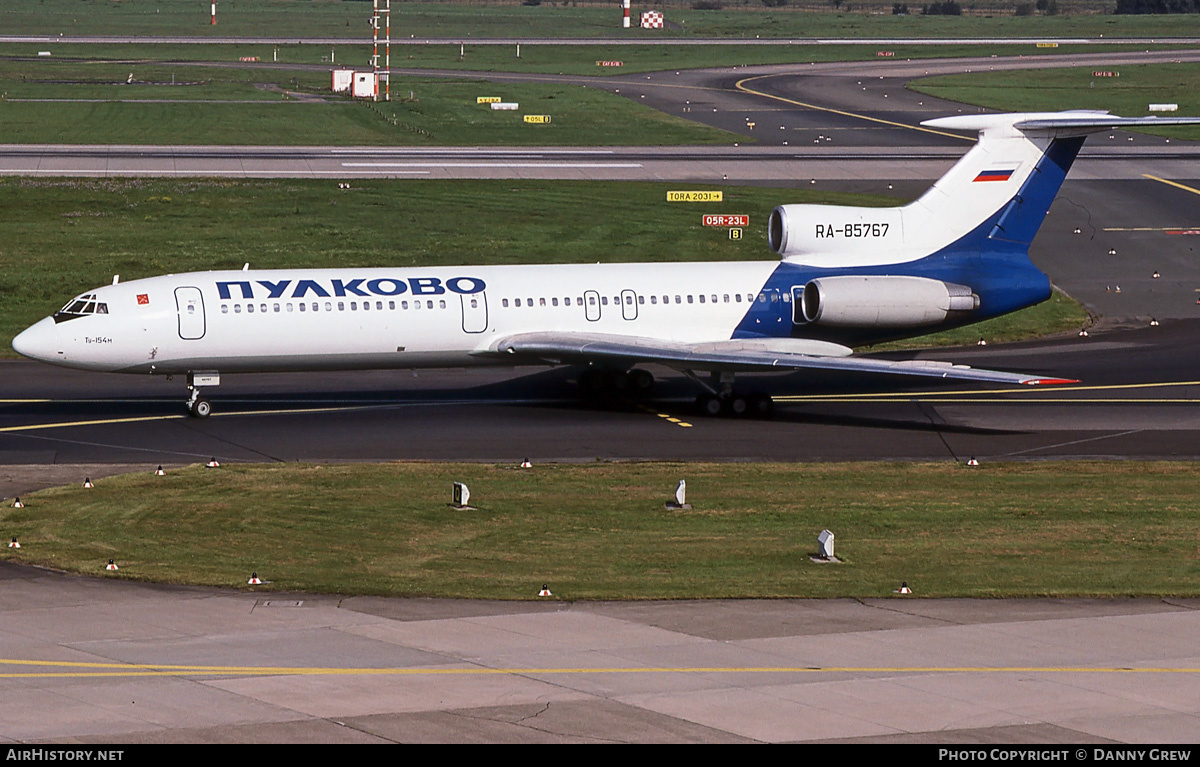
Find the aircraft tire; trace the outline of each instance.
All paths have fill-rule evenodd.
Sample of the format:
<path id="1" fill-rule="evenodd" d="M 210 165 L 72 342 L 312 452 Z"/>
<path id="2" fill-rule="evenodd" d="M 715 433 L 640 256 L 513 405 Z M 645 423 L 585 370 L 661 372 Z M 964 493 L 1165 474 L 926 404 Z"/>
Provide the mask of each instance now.
<path id="1" fill-rule="evenodd" d="M 717 416 L 721 414 L 723 409 L 723 405 L 721 400 L 718 396 L 710 394 L 702 394 L 697 399 L 697 406 L 699 411 L 703 414 L 709 416 Z"/>
<path id="2" fill-rule="evenodd" d="M 760 418 L 769 418 L 773 410 L 773 400 L 769 395 L 762 393 L 755 393 L 750 395 L 748 399 L 749 405 L 749 412 L 753 417 Z"/>
<path id="3" fill-rule="evenodd" d="M 189 408 L 189 414 L 197 418 L 207 418 L 211 413 L 211 404 L 208 400 L 202 399 L 197 399 Z"/>

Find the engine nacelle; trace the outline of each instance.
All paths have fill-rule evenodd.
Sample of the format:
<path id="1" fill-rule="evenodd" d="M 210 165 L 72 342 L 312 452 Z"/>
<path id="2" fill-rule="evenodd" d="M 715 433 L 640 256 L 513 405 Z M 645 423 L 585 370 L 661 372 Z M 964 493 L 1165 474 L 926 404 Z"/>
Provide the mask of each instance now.
<path id="1" fill-rule="evenodd" d="M 886 254 L 900 253 L 904 244 L 904 231 L 901 208 L 878 208 L 800 204 L 777 206 L 770 215 L 768 223 L 768 238 L 771 249 L 785 259 L 810 254 L 860 254 L 874 259 Z"/>
<path id="2" fill-rule="evenodd" d="M 801 299 L 795 303 L 796 319 L 823 326 L 847 328 L 906 328 L 937 324 L 946 320 L 951 314 L 974 311 L 979 305 L 979 298 L 969 287 L 926 278 L 906 276 L 835 276 L 815 279 L 805 285 Z"/>

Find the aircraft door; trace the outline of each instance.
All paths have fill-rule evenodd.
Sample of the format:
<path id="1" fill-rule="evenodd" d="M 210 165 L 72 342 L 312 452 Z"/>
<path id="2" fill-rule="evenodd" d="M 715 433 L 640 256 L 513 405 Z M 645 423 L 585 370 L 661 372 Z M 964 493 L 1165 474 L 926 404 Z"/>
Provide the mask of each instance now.
<path id="1" fill-rule="evenodd" d="M 634 291 L 629 289 L 621 291 L 622 315 L 625 320 L 636 320 L 638 313 L 637 295 Z"/>
<path id="2" fill-rule="evenodd" d="M 465 333 L 481 333 L 487 330 L 488 322 L 488 314 L 486 296 L 484 292 L 472 294 L 460 294 L 462 310 L 462 326 Z"/>
<path id="3" fill-rule="evenodd" d="M 796 325 L 807 324 L 803 312 L 803 298 L 805 287 L 804 285 L 792 286 L 791 292 L 792 298 L 791 304 L 792 310 L 792 322 Z"/>
<path id="4" fill-rule="evenodd" d="M 178 331 L 182 340 L 197 340 L 204 337 L 206 330 L 206 325 L 202 295 L 200 290 L 195 287 L 180 287 L 175 289 L 178 317 Z"/>
<path id="5" fill-rule="evenodd" d="M 589 290 L 584 293 L 585 314 L 587 321 L 599 321 L 601 314 L 600 296 L 598 292 L 594 290 Z"/>

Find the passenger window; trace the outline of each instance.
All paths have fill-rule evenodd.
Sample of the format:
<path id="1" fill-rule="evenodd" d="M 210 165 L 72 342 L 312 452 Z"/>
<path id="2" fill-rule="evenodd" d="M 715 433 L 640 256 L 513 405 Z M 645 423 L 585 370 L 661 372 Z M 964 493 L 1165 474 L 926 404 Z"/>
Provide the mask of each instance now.
<path id="1" fill-rule="evenodd" d="M 601 299 L 601 305 L 603 306 L 607 306 L 608 304 L 607 296 L 602 296 Z"/>
<path id="2" fill-rule="evenodd" d="M 406 310 L 410 307 L 409 306 L 408 302 L 405 300 L 401 302 L 401 308 L 402 310 Z"/>
<path id="3" fill-rule="evenodd" d="M 564 300 L 564 305 L 569 307 L 570 305 L 571 307 L 571 298 L 569 297 L 565 297 Z"/>
<path id="4" fill-rule="evenodd" d="M 650 300 L 652 305 L 657 305 L 657 296 L 653 295 L 650 298 Z"/>
<path id="5" fill-rule="evenodd" d="M 376 310 L 381 310 L 383 309 L 383 305 L 382 301 L 377 301 L 376 304 Z"/>
<path id="6" fill-rule="evenodd" d="M 337 303 L 338 311 L 344 311 L 345 309 L 345 302 L 339 302 Z"/>
<path id="7" fill-rule="evenodd" d="M 316 312 L 319 311 L 319 303 L 317 302 L 313 302 L 311 306 L 312 310 L 312 311 Z"/>
<path id="8" fill-rule="evenodd" d="M 221 310 L 223 314 L 227 314 L 228 312 L 228 305 L 221 305 Z"/>
<path id="9" fill-rule="evenodd" d="M 447 307 L 446 301 L 444 299 L 440 299 L 442 300 L 439 300 L 439 308 L 444 309 L 448 308 Z"/>
<path id="10" fill-rule="evenodd" d="M 522 305 L 521 300 L 520 298 L 516 298 L 515 300 L 514 298 L 515 306 L 517 307 L 521 307 Z"/>
<path id="11" fill-rule="evenodd" d="M 735 294 L 735 300 L 738 304 L 742 302 L 742 295 L 740 294 Z"/>
<path id="12" fill-rule="evenodd" d="M 299 311 L 303 313 L 304 312 L 306 311 L 306 305 L 302 302 L 298 304 L 299 307 Z M 289 309 L 291 305 L 289 303 Z"/>
<path id="13" fill-rule="evenodd" d="M 413 302 L 413 306 L 414 310 L 419 310 L 421 307 L 421 303 L 418 299 Z"/>
<path id="14" fill-rule="evenodd" d="M 773 291 L 770 295 L 770 300 L 772 303 L 780 301 L 779 300 L 779 294 L 774 292 Z"/>
<path id="15" fill-rule="evenodd" d="M 332 311 L 332 303 L 330 302 L 325 302 L 324 309 L 326 312 Z"/>
<path id="16" fill-rule="evenodd" d="M 254 313 L 254 305 L 252 304 L 248 304 L 247 307 L 247 313 Z"/>
<path id="17" fill-rule="evenodd" d="M 699 302 L 701 303 L 705 303 L 705 298 L 704 294 L 700 294 L 699 297 Z"/>
<path id="18" fill-rule="evenodd" d="M 641 306 L 645 304 L 645 296 L 639 295 L 638 298 L 638 302 Z"/>
<path id="19" fill-rule="evenodd" d="M 552 306 L 557 307 L 559 304 L 559 299 L 556 297 L 552 297 L 551 301 L 552 305 Z"/>
<path id="20" fill-rule="evenodd" d="M 273 305 L 273 310 L 276 314 L 280 312 L 280 304 L 276 303 L 274 304 Z"/>
<path id="21" fill-rule="evenodd" d="M 241 313 L 241 308 L 240 304 L 235 304 L 234 307 L 234 313 Z"/>
<path id="22" fill-rule="evenodd" d="M 433 301 L 428 299 L 427 303 L 427 307 L 428 309 L 432 309 L 434 308 Z M 443 303 L 443 309 L 444 307 L 444 300 Z"/>
<path id="23" fill-rule="evenodd" d="M 681 304 L 682 300 L 681 296 L 677 294 L 675 297 L 675 303 L 677 304 Z"/>
<path id="24" fill-rule="evenodd" d="M 711 297 L 711 303 L 715 303 L 714 304 L 718 302 L 718 297 L 714 293 Z"/>
<path id="25" fill-rule="evenodd" d="M 350 302 L 350 307 L 352 311 L 357 311 L 357 302 Z"/>
<path id="26" fill-rule="evenodd" d="M 589 296 L 588 299 L 588 304 L 594 306 L 596 303 L 596 297 L 594 296 Z"/>
<path id="27" fill-rule="evenodd" d="M 96 314 L 108 314 L 107 304 L 105 303 L 97 303 L 96 308 Z"/>
<path id="28" fill-rule="evenodd" d="M 724 294 L 723 299 L 724 303 L 728 303 L 730 302 L 730 298 L 729 294 Z"/>
<path id="29" fill-rule="evenodd" d="M 388 304 L 389 308 L 389 310 L 395 310 L 396 308 L 396 304 L 394 300 L 389 300 Z"/>
<path id="30" fill-rule="evenodd" d="M 293 311 L 293 306 L 290 302 L 286 304 L 286 311 L 290 313 L 291 312 Z"/>
<path id="31" fill-rule="evenodd" d="M 263 304 L 260 304 L 260 309 L 261 313 L 267 313 L 267 306 L 265 303 L 261 303 Z"/>
<path id="32" fill-rule="evenodd" d="M 365 311 L 369 311 L 370 309 L 370 303 L 371 302 L 367 301 L 363 303 L 363 310 Z"/>
<path id="33" fill-rule="evenodd" d="M 539 298 L 539 305 L 543 307 L 547 306 L 546 305 L 546 300 L 543 296 L 542 298 Z"/>
<path id="34" fill-rule="evenodd" d="M 503 298 L 505 299 L 502 299 L 502 307 L 507 308 L 509 305 L 509 301 L 507 298 Z"/>
<path id="35" fill-rule="evenodd" d="M 785 303 L 790 303 L 790 301 L 791 297 L 789 293 L 783 293 L 781 296 L 782 301 Z"/>
<path id="36" fill-rule="evenodd" d="M 689 293 L 687 297 L 687 301 L 690 305 L 691 304 L 693 303 L 693 296 Z"/>

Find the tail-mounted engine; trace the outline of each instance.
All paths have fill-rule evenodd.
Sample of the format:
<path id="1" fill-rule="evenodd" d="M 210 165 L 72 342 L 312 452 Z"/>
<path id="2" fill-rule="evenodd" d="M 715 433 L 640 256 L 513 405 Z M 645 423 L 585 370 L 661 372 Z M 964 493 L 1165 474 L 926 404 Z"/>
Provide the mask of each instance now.
<path id="1" fill-rule="evenodd" d="M 838 257 L 836 261 L 849 265 L 861 260 L 877 263 L 901 252 L 904 241 L 904 231 L 901 208 L 877 208 L 798 204 L 778 206 L 771 212 L 768 223 L 768 238 L 771 249 L 784 259 L 815 254 Z"/>
<path id="2" fill-rule="evenodd" d="M 979 298 L 969 287 L 926 278 L 906 276 L 836 276 L 814 279 L 806 284 L 794 304 L 795 322 L 842 328 L 907 328 L 938 324 L 954 315 L 973 311 L 979 307 Z"/>

